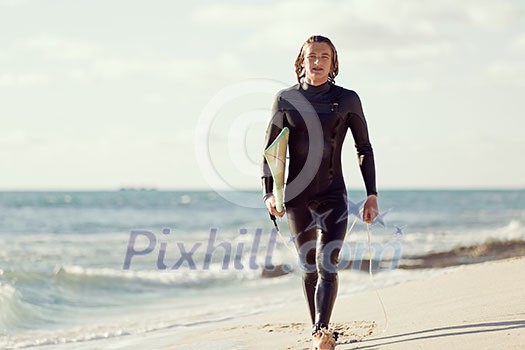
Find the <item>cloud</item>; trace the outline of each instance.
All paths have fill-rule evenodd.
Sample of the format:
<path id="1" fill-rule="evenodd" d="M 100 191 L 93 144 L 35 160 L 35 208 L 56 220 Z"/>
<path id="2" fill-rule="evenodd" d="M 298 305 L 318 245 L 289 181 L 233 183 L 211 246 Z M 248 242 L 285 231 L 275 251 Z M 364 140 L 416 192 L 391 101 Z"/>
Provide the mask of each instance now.
<path id="1" fill-rule="evenodd" d="M 151 92 L 146 94 L 142 96 L 143 101 L 150 105 L 161 105 L 168 101 L 168 99 L 163 94 L 154 92 Z"/>
<path id="2" fill-rule="evenodd" d="M 0 6 L 10 7 L 10 8 L 25 4 L 26 3 L 29 1 L 25 0 L 0 0 Z"/>
<path id="3" fill-rule="evenodd" d="M 525 87 L 525 63 L 521 61 L 500 61 L 488 65 L 485 71 L 485 75 L 486 79 L 490 82 L 499 83 L 497 84 L 515 87 Z"/>
<path id="4" fill-rule="evenodd" d="M 379 87 L 386 92 L 393 92 L 397 93 L 401 92 L 414 93 L 430 91 L 433 88 L 432 83 L 427 80 L 421 79 L 407 79 L 403 80 L 387 81 L 379 83 Z"/>
<path id="5" fill-rule="evenodd" d="M 497 28 L 508 28 L 512 26 L 520 20 L 521 16 L 523 16 L 523 9 L 516 6 L 516 2 L 512 3 L 508 1 L 469 1 L 466 10 L 467 16 L 471 23 L 490 29 Z"/>
<path id="6" fill-rule="evenodd" d="M 218 52 L 212 56 L 190 57 L 192 56 L 178 57 L 171 56 L 161 52 L 142 58 L 140 54 L 124 56 L 114 48 L 104 46 L 100 44 L 57 35 L 45 34 L 39 34 L 20 41 L 2 50 L 1 60 L 8 62 L 18 62 L 23 68 L 25 60 L 38 61 L 37 67 L 43 72 L 31 73 L 22 72 L 18 73 L 12 72 L 0 76 L 0 86 L 25 86 L 43 84 L 49 82 L 45 74 L 51 74 L 78 82 L 87 82 L 99 79 L 119 79 L 131 76 L 145 76 L 180 81 L 186 81 L 190 83 L 197 77 L 207 77 L 211 79 L 223 79 L 227 77 L 241 77 L 251 74 L 246 65 L 238 56 L 229 52 Z"/>
<path id="7" fill-rule="evenodd" d="M 14 150 L 19 150 L 28 149 L 34 146 L 41 144 L 43 140 L 40 138 L 30 134 L 26 130 L 20 129 L 15 129 L 17 130 L 12 130 L 0 135 L 0 149 L 4 152 L 10 152 Z"/>
<path id="8" fill-rule="evenodd" d="M 146 75 L 172 79 L 178 81 L 192 82 L 195 78 L 222 79 L 228 77 L 243 76 L 249 73 L 243 62 L 233 55 L 225 54 L 217 54 L 215 58 L 201 57 L 197 58 L 177 59 L 168 58 L 159 60 L 128 57 L 124 58 L 116 56 L 98 58 L 86 66 L 88 70 L 81 73 L 77 71 L 74 76 L 110 78 L 120 78 L 126 76 Z"/>
<path id="9" fill-rule="evenodd" d="M 525 53 L 525 34 L 520 34 L 513 38 L 511 42 L 511 50 L 517 53 Z"/>
<path id="10" fill-rule="evenodd" d="M 481 10 L 474 11 L 473 4 L 463 5 L 449 1 L 437 3 L 414 1 L 405 1 L 401 6 L 398 1 L 370 2 L 330 1 L 324 2 L 295 0 L 291 1 L 253 4 L 233 2 L 213 3 L 197 7 L 190 17 L 194 22 L 209 23 L 232 29 L 238 29 L 240 33 L 236 37 L 241 47 L 255 51 L 268 48 L 297 51 L 303 41 L 311 34 L 324 34 L 332 39 L 340 52 L 349 52 L 357 61 L 394 62 L 403 62 L 409 64 L 416 62 L 424 62 L 431 58 L 438 58 L 450 57 L 457 43 L 454 36 L 448 34 L 443 28 L 451 25 L 467 27 L 473 23 L 486 21 Z M 245 28 L 258 28 L 247 32 Z"/>
<path id="11" fill-rule="evenodd" d="M 39 73 L 16 73 L 8 72 L 0 75 L 0 87 L 6 88 L 17 87 L 36 87 L 49 85 L 51 79 L 47 75 Z"/>
<path id="12" fill-rule="evenodd" d="M 38 35 L 28 38 L 15 45 L 15 49 L 26 51 L 36 54 L 40 57 L 45 59 L 57 61 L 71 61 L 92 60 L 104 54 L 104 49 L 99 45 L 94 43 L 70 40 L 58 35 L 44 34 L 38 34 Z"/>
<path id="13" fill-rule="evenodd" d="M 236 35 L 229 40 L 238 41 L 239 47 L 253 51 L 272 50 L 283 50 L 288 54 L 293 55 L 308 36 L 314 34 L 324 34 L 332 39 L 343 56 L 350 55 L 356 61 L 365 62 L 407 64 L 420 63 L 424 64 L 430 60 L 441 60 L 452 58 L 465 44 L 465 38 L 486 29 L 512 29 L 514 24 L 519 20 L 521 9 L 519 3 L 507 1 L 473 0 L 457 1 L 447 0 L 436 2 L 414 0 L 400 2 L 396 0 L 378 1 L 350 1 L 336 0 L 321 2 L 310 0 L 304 1 L 295 0 L 286 2 L 278 1 L 271 1 L 255 3 L 228 1 L 197 6 L 189 18 L 193 21 L 203 24 L 211 24 L 238 31 Z M 257 30 L 245 30 L 248 28 L 257 28 Z"/>

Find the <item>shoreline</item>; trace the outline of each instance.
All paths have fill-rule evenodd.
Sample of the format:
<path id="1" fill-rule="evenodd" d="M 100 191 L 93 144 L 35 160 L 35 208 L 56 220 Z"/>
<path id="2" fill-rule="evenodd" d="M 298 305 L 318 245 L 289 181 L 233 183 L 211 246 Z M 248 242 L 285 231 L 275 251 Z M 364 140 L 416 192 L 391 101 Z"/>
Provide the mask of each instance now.
<path id="1" fill-rule="evenodd" d="M 422 277 L 382 288 L 378 290 L 387 312 L 388 326 L 379 299 L 372 288 L 356 293 L 348 293 L 344 290 L 349 281 L 341 281 L 337 299 L 330 326 L 341 333 L 336 350 L 368 349 L 373 350 L 411 350 L 474 349 L 478 350 L 507 349 L 522 349 L 525 342 L 525 281 L 521 277 L 525 268 L 525 256 L 508 259 L 434 270 Z M 306 304 L 297 279 L 296 293 L 291 294 L 289 302 L 275 306 L 271 305 L 271 294 L 267 295 L 268 308 L 253 310 L 250 315 L 238 317 L 226 314 L 212 322 L 195 322 L 191 325 L 173 325 L 143 333 L 85 341 L 80 339 L 64 344 L 42 345 L 27 348 L 36 350 L 59 349 L 65 350 L 114 349 L 206 350 L 211 349 L 237 350 L 268 349 L 309 350 L 309 333 L 311 328 Z M 220 306 L 220 298 L 212 302 Z M 231 304 L 232 300 L 225 299 Z"/>
<path id="2" fill-rule="evenodd" d="M 521 349 L 525 341 L 525 280 L 519 278 L 525 269 L 525 257 L 520 257 L 446 269 L 439 275 L 396 285 L 379 290 L 388 314 L 388 326 L 385 331 L 385 321 L 379 301 L 373 290 L 351 295 L 343 295 L 338 298 L 331 321 L 344 333 L 339 339 L 337 349 L 341 350 L 360 349 L 424 349 L 428 350 L 450 348 L 473 349 Z M 215 349 L 308 349 L 308 335 L 310 327 L 305 303 L 298 291 L 298 297 L 303 302 L 293 302 L 286 310 L 267 312 L 233 321 L 228 326 L 218 325 L 187 334 L 179 343 L 161 349 L 207 349 L 213 343 Z"/>

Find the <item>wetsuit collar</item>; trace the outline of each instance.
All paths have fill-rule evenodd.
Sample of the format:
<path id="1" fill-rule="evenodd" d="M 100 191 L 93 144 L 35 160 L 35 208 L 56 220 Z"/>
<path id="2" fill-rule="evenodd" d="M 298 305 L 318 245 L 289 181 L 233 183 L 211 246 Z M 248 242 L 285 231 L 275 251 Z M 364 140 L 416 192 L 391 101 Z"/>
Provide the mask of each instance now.
<path id="1" fill-rule="evenodd" d="M 303 81 L 301 84 L 301 88 L 305 91 L 311 93 L 324 93 L 329 91 L 332 84 L 328 81 L 322 84 L 317 86 L 311 85 Z"/>

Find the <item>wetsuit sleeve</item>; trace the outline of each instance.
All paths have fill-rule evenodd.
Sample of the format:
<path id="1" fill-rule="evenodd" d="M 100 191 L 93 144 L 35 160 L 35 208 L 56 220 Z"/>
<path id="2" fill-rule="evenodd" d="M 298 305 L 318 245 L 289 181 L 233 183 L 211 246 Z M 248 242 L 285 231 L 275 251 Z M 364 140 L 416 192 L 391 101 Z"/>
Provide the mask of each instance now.
<path id="1" fill-rule="evenodd" d="M 284 127 L 284 113 L 279 109 L 280 99 L 280 94 L 278 94 L 275 99 L 272 108 L 271 114 L 271 118 L 266 131 L 264 146 L 263 150 L 265 150 L 275 139 L 279 134 Z M 262 184 L 263 195 L 265 199 L 272 194 L 273 188 L 273 179 L 271 175 L 271 172 L 264 156 L 262 158 L 261 172 Z"/>
<path id="2" fill-rule="evenodd" d="M 350 129 L 353 136 L 358 157 L 360 169 L 364 182 L 367 194 L 368 195 L 377 195 L 376 184 L 375 165 L 373 149 L 369 139 L 367 124 L 364 115 L 360 99 L 356 93 L 352 91 L 352 95 L 350 97 L 350 111 L 347 117 L 347 125 Z"/>

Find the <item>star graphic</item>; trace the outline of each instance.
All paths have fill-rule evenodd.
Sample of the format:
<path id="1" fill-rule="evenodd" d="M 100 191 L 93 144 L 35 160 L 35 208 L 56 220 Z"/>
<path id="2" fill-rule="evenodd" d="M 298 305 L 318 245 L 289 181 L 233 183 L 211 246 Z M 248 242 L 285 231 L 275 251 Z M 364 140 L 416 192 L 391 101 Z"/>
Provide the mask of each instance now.
<path id="1" fill-rule="evenodd" d="M 314 228 L 319 227 L 321 230 L 326 231 L 326 224 L 325 222 L 328 216 L 332 211 L 334 209 L 331 209 L 323 213 L 319 214 L 314 210 L 310 209 L 310 212 L 312 216 L 312 221 L 310 224 L 304 231 L 308 231 L 310 229 Z"/>
<path id="2" fill-rule="evenodd" d="M 385 223 L 383 219 L 390 211 L 393 208 L 391 208 L 387 210 L 381 213 L 381 212 L 377 215 L 372 224 L 373 225 L 375 225 L 377 223 L 379 223 L 381 226 L 386 227 Z"/>
<path id="3" fill-rule="evenodd" d="M 349 218 L 350 215 L 353 215 L 357 217 L 357 218 L 361 218 L 361 208 L 363 204 L 365 201 L 365 199 L 362 200 L 356 203 L 355 203 L 349 199 L 348 200 L 348 207 L 347 209 L 339 219 L 338 217 L 337 223 Z"/>
<path id="4" fill-rule="evenodd" d="M 407 225 L 399 226 L 395 225 L 393 226 L 397 229 L 395 230 L 397 231 L 393 232 L 393 235 L 402 235 L 404 234 L 403 230 L 405 229 Z"/>

